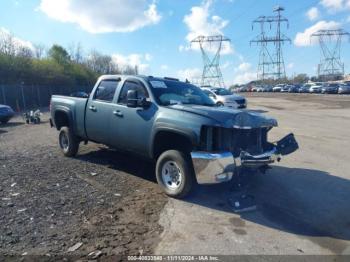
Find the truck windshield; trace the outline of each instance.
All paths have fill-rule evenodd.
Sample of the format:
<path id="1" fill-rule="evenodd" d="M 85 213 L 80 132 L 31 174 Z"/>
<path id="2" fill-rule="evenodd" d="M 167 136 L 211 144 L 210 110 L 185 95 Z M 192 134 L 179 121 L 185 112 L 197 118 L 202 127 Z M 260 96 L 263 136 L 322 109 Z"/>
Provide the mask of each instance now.
<path id="1" fill-rule="evenodd" d="M 188 104 L 210 106 L 215 106 L 215 103 L 198 87 L 191 84 L 178 81 L 166 80 L 157 80 L 153 81 L 150 81 L 150 85 L 152 88 L 153 93 L 159 104 L 165 106 L 177 104 Z"/>

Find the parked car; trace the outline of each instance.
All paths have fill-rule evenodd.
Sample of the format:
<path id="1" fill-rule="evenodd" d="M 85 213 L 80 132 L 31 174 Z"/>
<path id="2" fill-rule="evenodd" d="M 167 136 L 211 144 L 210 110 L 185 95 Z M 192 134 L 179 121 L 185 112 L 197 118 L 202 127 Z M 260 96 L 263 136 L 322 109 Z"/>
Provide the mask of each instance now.
<path id="1" fill-rule="evenodd" d="M 263 91 L 264 92 L 272 92 L 273 90 L 272 86 L 268 85 L 266 86 L 264 86 Z"/>
<path id="2" fill-rule="evenodd" d="M 203 88 L 204 93 L 208 95 L 218 106 L 224 106 L 232 108 L 246 108 L 247 106 L 247 101 L 243 96 L 236 94 L 235 94 L 229 90 L 224 88 Z"/>
<path id="3" fill-rule="evenodd" d="M 316 84 L 315 85 L 311 85 L 311 87 L 309 89 L 309 93 L 321 93 L 322 87 L 322 85 Z"/>
<path id="4" fill-rule="evenodd" d="M 282 87 L 280 91 L 281 92 L 285 93 L 290 91 L 288 90 L 293 86 L 289 85 L 286 85 L 282 86 Z"/>
<path id="5" fill-rule="evenodd" d="M 260 87 L 261 86 L 254 86 L 251 88 L 251 92 L 257 92 Z"/>
<path id="6" fill-rule="evenodd" d="M 242 86 L 238 88 L 237 91 L 240 92 L 247 92 L 246 86 Z"/>
<path id="7" fill-rule="evenodd" d="M 339 86 L 338 90 L 338 94 L 350 94 L 350 83 L 348 84 L 343 84 Z"/>
<path id="8" fill-rule="evenodd" d="M 0 105 L 0 123 L 5 124 L 13 117 L 14 117 L 15 113 L 11 107 L 6 105 Z"/>
<path id="9" fill-rule="evenodd" d="M 298 85 L 291 85 L 289 88 L 288 92 L 291 93 L 299 93 L 300 86 Z"/>
<path id="10" fill-rule="evenodd" d="M 257 91 L 258 92 L 264 92 L 265 88 L 264 86 L 260 86 Z"/>
<path id="11" fill-rule="evenodd" d="M 281 92 L 282 88 L 286 85 L 282 84 L 279 84 L 274 87 L 273 88 L 273 92 Z"/>
<path id="12" fill-rule="evenodd" d="M 269 130 L 277 125 L 277 121 L 273 118 L 254 112 L 218 107 L 200 88 L 189 83 L 169 79 L 143 76 L 109 75 L 100 77 L 88 99 L 54 95 L 51 99 L 51 126 L 58 130 L 58 144 L 63 154 L 68 157 L 74 157 L 78 152 L 80 142 L 92 141 L 107 145 L 120 151 L 127 151 L 155 162 L 155 176 L 160 187 L 170 196 L 178 198 L 183 198 L 189 193 L 195 183 L 204 184 L 214 184 L 230 181 L 233 177 L 247 168 L 252 169 L 258 169 L 264 167 L 297 150 L 298 145 L 292 133 L 276 143 L 270 143 L 267 139 Z"/>
<path id="13" fill-rule="evenodd" d="M 310 87 L 313 85 L 309 84 L 305 84 L 301 86 L 298 91 L 300 92 L 298 93 L 309 93 L 310 89 Z"/>
<path id="14" fill-rule="evenodd" d="M 328 84 L 324 84 L 321 90 L 321 93 L 326 94 L 337 94 L 338 92 L 339 84 L 335 83 L 330 83 Z"/>

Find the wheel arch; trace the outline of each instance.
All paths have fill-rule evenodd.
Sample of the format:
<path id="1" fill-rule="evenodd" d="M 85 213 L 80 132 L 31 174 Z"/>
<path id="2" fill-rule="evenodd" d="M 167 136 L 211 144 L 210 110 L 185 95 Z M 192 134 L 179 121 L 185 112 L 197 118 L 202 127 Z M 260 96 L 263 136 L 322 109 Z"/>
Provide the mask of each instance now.
<path id="1" fill-rule="evenodd" d="M 171 129 L 165 128 L 167 129 L 161 129 L 157 130 L 153 138 L 152 145 L 151 155 L 153 159 L 157 159 L 163 151 L 170 150 L 176 150 L 188 152 L 192 151 L 196 144 L 196 137 L 194 134 L 190 134 L 186 132 L 175 129 Z"/>
<path id="2" fill-rule="evenodd" d="M 60 131 L 61 127 L 66 126 L 71 128 L 74 129 L 73 124 L 73 120 L 71 112 L 68 109 L 64 108 L 60 108 L 56 110 L 55 109 L 54 117 L 54 121 L 56 129 Z"/>

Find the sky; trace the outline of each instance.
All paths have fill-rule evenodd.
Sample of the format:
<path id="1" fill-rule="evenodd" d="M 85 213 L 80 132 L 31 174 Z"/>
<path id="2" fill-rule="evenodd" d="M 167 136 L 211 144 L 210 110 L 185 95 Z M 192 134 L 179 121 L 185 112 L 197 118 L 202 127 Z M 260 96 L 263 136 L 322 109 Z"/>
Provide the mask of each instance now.
<path id="1" fill-rule="evenodd" d="M 273 15 L 273 9 L 277 4 L 285 8 L 283 15 L 289 19 L 289 27 L 282 25 L 282 32 L 291 39 L 291 43 L 284 43 L 283 50 L 287 76 L 292 76 L 301 73 L 316 75 L 321 54 L 317 41 L 310 41 L 310 35 L 320 29 L 331 29 L 342 28 L 350 32 L 350 0 L 196 0 L 45 0 L 0 0 L 0 31 L 13 34 L 18 41 L 28 46 L 57 44 L 67 47 L 75 43 L 80 43 L 85 53 L 94 50 L 111 55 L 115 61 L 121 65 L 138 66 L 140 73 L 148 75 L 174 77 L 192 80 L 200 77 L 203 65 L 201 53 L 198 46 L 189 44 L 191 40 L 200 35 L 213 35 L 222 34 L 231 39 L 231 43 L 223 45 L 221 59 L 221 68 L 226 85 L 241 84 L 256 79 L 259 56 L 259 47 L 249 42 L 260 33 L 260 26 L 252 26 L 252 21 L 262 15 Z M 350 40 L 342 42 L 342 56 L 347 74 L 350 70 Z M 267 26 L 265 31 L 269 34 L 274 34 L 274 31 Z M 213 48 L 207 51 L 212 54 Z"/>

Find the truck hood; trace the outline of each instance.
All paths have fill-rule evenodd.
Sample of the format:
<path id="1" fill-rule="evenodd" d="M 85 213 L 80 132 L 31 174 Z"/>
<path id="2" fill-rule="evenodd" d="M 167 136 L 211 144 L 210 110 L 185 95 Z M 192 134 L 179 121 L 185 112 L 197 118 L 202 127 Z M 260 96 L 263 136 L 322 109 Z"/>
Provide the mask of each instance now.
<path id="1" fill-rule="evenodd" d="M 209 118 L 219 122 L 219 125 L 226 128 L 232 128 L 247 129 L 267 127 L 274 127 L 278 125 L 277 120 L 275 119 L 250 110 L 241 110 L 223 107 L 213 107 L 194 105 L 173 105 L 168 107 L 170 108 L 184 112 L 191 113 Z"/>

